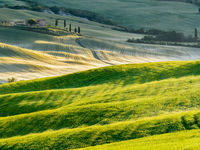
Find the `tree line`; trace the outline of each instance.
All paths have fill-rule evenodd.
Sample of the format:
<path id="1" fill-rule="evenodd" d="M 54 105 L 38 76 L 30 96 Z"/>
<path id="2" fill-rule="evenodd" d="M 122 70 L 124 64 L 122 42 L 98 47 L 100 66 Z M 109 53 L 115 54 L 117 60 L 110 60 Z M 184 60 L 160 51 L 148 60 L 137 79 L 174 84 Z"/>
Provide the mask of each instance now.
<path id="1" fill-rule="evenodd" d="M 197 42 L 198 40 L 198 31 L 196 27 L 194 31 L 194 36 L 188 35 L 190 36 L 186 36 L 182 33 L 181 33 L 174 31 L 167 31 L 151 30 L 154 32 L 147 32 L 150 34 L 145 36 L 141 39 L 128 39 L 127 42 L 131 42 L 146 43 L 153 43 L 157 41 L 164 42 Z"/>

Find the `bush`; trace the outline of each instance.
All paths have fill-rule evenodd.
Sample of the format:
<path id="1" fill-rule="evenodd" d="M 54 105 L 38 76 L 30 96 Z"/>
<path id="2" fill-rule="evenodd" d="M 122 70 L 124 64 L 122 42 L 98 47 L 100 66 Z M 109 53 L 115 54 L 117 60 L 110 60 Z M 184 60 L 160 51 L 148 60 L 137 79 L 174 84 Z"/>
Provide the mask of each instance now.
<path id="1" fill-rule="evenodd" d="M 36 20 L 32 18 L 28 20 L 28 24 L 33 25 L 37 24 L 37 20 Z"/>
<path id="2" fill-rule="evenodd" d="M 12 78 L 8 78 L 8 83 L 15 82 L 16 80 L 13 76 Z"/>

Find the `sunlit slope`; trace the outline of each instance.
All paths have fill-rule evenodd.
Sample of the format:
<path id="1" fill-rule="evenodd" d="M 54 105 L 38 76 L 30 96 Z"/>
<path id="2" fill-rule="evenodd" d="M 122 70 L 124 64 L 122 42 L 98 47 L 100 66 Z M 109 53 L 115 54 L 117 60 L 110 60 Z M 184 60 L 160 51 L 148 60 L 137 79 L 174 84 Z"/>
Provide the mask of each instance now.
<path id="1" fill-rule="evenodd" d="M 200 65 L 199 61 L 177 62 L 172 62 L 136 64 L 107 67 L 80 72 L 63 76 L 24 81 L 8 84 L 1 85 L 0 90 L 1 94 L 0 99 L 0 145 L 1 149 L 41 149 L 45 148 L 54 149 L 69 149 L 85 147 L 115 142 L 148 136 L 185 130 L 198 129 L 200 117 L 199 102 Z M 179 137 L 178 132 L 175 136 Z"/>
<path id="2" fill-rule="evenodd" d="M 0 86 L 1 91 L 0 92 L 1 94 L 10 93 L 26 92 L 31 91 L 36 91 L 54 89 L 59 89 L 75 87 L 79 87 L 93 85 L 97 85 L 99 84 L 117 82 L 124 85 L 134 83 L 144 83 L 152 81 L 158 81 L 163 79 L 172 78 L 176 78 L 191 75 L 198 75 L 200 72 L 200 65 L 199 61 L 178 61 L 176 62 L 169 62 L 151 63 L 135 64 L 125 65 L 113 66 L 102 68 L 85 71 L 58 77 L 55 77 L 39 79 L 34 80 L 34 82 L 30 81 L 26 81 L 7 84 Z M 39 86 L 34 86 L 36 84 Z"/>
<path id="3" fill-rule="evenodd" d="M 167 46 L 161 46 L 130 44 L 125 42 L 113 41 L 98 39 L 85 36 L 79 36 L 71 34 L 64 36 L 55 36 L 47 34 L 30 31 L 21 30 L 17 28 L 7 27 L 0 27 L 1 48 L 0 54 L 2 57 L 0 58 L 1 62 L 0 69 L 1 67 L 1 73 L 0 82 L 6 82 L 8 78 L 14 77 L 18 80 L 31 79 L 49 76 L 61 75 L 89 69 L 111 65 L 138 63 L 162 61 L 177 60 L 193 60 L 200 59 L 200 52 L 198 48 L 190 48 Z M 44 66 L 39 69 L 30 69 L 34 66 Z M 34 59 L 27 59 L 32 57 L 34 53 Z M 50 68 L 49 71 L 44 69 L 46 68 Z M 24 50 L 29 53 L 25 53 Z"/>
<path id="4" fill-rule="evenodd" d="M 1 123 L 0 127 L 2 137 L 7 137 L 26 134 L 34 132 L 42 132 L 51 129 L 57 130 L 63 128 L 75 128 L 83 125 L 88 126 L 98 124 L 107 124 L 119 121 L 130 120 L 136 120 L 145 117 L 150 117 L 164 114 L 168 114 L 171 112 L 179 112 L 199 109 L 199 79 L 188 80 L 186 78 L 179 80 L 168 80 L 164 82 L 158 82 L 150 85 L 136 86 L 132 85 L 132 86 L 116 88 L 112 88 L 114 92 L 107 93 L 111 90 L 108 85 L 104 87 L 94 88 L 91 87 L 86 90 L 85 88 L 75 89 L 48 91 L 19 94 L 11 94 L 0 97 L 1 105 L 1 117 L 0 121 Z M 92 95 L 90 95 L 101 88 L 103 90 Z M 165 88 L 160 87 L 165 85 Z M 166 84 L 167 81 L 170 84 Z M 77 93 L 81 93 L 78 96 Z M 42 125 L 45 124 L 45 127 Z M 104 90 L 104 94 L 102 94 Z"/>
<path id="5" fill-rule="evenodd" d="M 193 31 L 195 27 L 198 27 L 200 16 L 198 13 L 198 7 L 192 4 L 173 1 L 169 1 L 147 0 L 130 0 L 126 1 L 122 0 L 96 0 L 94 3 L 94 0 L 78 0 L 74 1 L 68 0 L 62 0 L 58 1 L 52 0 L 42 0 L 44 1 L 36 0 L 30 0 L 35 1 L 44 5 L 53 6 L 57 5 L 57 6 L 69 8 L 79 9 L 92 11 L 98 13 L 104 17 L 112 20 L 120 25 L 130 28 L 150 28 L 166 30 L 175 30 L 180 31 L 184 33 L 193 35 Z"/>
<path id="6" fill-rule="evenodd" d="M 116 149 L 125 150 L 145 150 L 149 149 L 156 150 L 179 150 L 186 149 L 195 150 L 199 149 L 200 145 L 200 130 L 195 130 L 191 131 L 186 131 L 168 134 L 166 134 L 155 136 L 144 138 L 139 139 L 135 140 L 131 140 L 123 142 L 114 143 L 112 144 L 108 144 L 100 146 L 96 146 L 87 148 L 79 149 L 80 150 L 112 150 Z"/>
<path id="7" fill-rule="evenodd" d="M 42 61 L 32 62 L 31 63 L 26 60 L 24 60 L 23 56 L 16 60 L 11 55 L 8 57 L 1 57 L 1 61 L 0 70 L 1 70 L 0 83 L 4 83 L 8 81 L 6 80 L 13 77 L 19 80 L 39 78 L 43 77 L 59 75 L 76 72 L 83 70 L 110 65 L 110 63 L 104 62 L 95 58 L 91 50 L 83 47 L 79 45 L 76 41 L 78 37 L 74 35 L 58 36 L 23 30 L 17 28 L 7 27 L 0 26 L 0 42 L 11 46 L 16 45 L 19 49 L 24 48 L 31 50 L 36 50 L 41 52 L 45 54 L 43 55 L 49 54 L 52 58 L 51 60 L 47 59 L 48 63 L 44 64 L 43 61 L 45 58 Z M 102 38 L 115 39 L 117 34 L 117 39 L 124 40 L 130 37 L 134 36 L 134 34 L 125 33 L 117 31 L 111 30 L 112 27 L 104 25 L 89 21 L 85 19 L 72 16 L 63 16 L 41 13 L 43 12 L 37 12 L 25 10 L 16 10 L 4 8 L 0 8 L 0 20 L 16 20 L 32 18 L 41 18 L 46 19 L 47 23 L 51 25 L 55 25 L 55 20 L 59 18 L 62 19 L 66 19 L 67 25 L 72 24 L 73 30 L 75 26 L 80 26 L 82 34 Z M 41 64 L 45 67 L 44 69 L 33 69 L 32 70 L 33 66 L 40 66 Z M 5 53 L 6 49 L 1 47 L 1 53 Z M 59 26 L 63 27 L 63 23 L 62 20 L 59 24 Z M 110 36 L 107 35 L 111 32 Z M 135 35 L 141 37 L 141 35 Z M 113 64 L 118 64 L 119 60 L 118 62 Z M 46 69 L 46 68 L 50 68 L 50 70 Z"/>
<path id="8" fill-rule="evenodd" d="M 91 52 L 89 50 L 85 49 L 85 56 L 80 54 L 75 53 L 78 49 L 74 50 L 70 49 L 73 53 L 71 53 L 65 49 L 65 51 L 60 51 L 53 49 L 55 50 L 49 51 L 39 50 L 32 50 L 19 47 L 3 43 L 0 43 L 0 75 L 1 73 L 0 80 L 5 83 L 7 79 L 13 77 L 17 79 L 17 80 L 30 79 L 41 77 L 56 75 L 64 74 L 74 72 L 91 68 L 97 67 L 97 66 L 102 63 L 97 61 L 93 58 L 88 59 L 90 55 L 92 56 Z M 79 47 L 79 52 L 80 52 L 81 47 L 80 49 Z M 28 46 L 31 46 L 31 42 L 30 45 Z M 72 45 L 70 48 L 73 47 Z"/>
<path id="9" fill-rule="evenodd" d="M 76 39 L 77 43 L 82 46 L 86 48 L 91 49 L 95 52 L 99 59 L 101 59 L 105 61 L 106 62 L 111 62 L 120 64 L 120 62 L 122 63 L 135 62 L 133 63 L 149 62 L 159 61 L 180 60 L 193 60 L 200 59 L 200 50 L 197 48 L 188 47 L 174 46 L 157 45 L 145 44 L 132 44 L 124 42 L 119 42 L 107 41 L 99 39 L 85 38 L 81 38 L 83 39 Z M 120 57 L 117 57 L 117 53 L 118 55 Z"/>
<path id="10" fill-rule="evenodd" d="M 136 121 L 132 121 L 120 122 L 112 124 L 106 125 L 98 125 L 87 127 L 83 127 L 72 129 L 65 129 L 53 131 L 52 130 L 45 132 L 41 133 L 37 133 L 24 136 L 19 136 L 11 138 L 0 139 L 0 147 L 3 149 L 43 149 L 47 148 L 52 149 L 70 149 L 91 146 L 120 141 L 125 140 L 138 138 L 147 136 L 160 134 L 173 132 L 180 131 L 188 129 L 193 129 L 198 128 L 197 122 L 193 119 L 193 115 L 185 113 L 181 113 L 179 114 L 164 116 L 153 117 L 148 119 Z M 199 118 L 199 114 L 195 114 L 195 118 Z M 181 120 L 185 120 L 184 122 Z"/>

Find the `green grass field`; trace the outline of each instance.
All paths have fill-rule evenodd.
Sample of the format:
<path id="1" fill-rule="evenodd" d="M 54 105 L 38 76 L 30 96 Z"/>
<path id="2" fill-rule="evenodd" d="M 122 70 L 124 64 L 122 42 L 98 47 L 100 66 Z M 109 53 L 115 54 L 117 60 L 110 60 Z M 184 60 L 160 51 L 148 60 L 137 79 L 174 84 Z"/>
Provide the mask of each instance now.
<path id="1" fill-rule="evenodd" d="M 194 130 L 192 131 L 186 131 L 168 134 L 161 135 L 144 138 L 122 142 L 104 145 L 102 146 L 98 146 L 87 148 L 79 149 L 82 150 L 112 150 L 116 149 L 125 150 L 145 150 L 149 149 L 156 150 L 171 150 L 196 149 L 196 150 L 199 149 L 199 143 L 200 141 L 199 132 L 200 134 L 199 130 Z"/>
<path id="2" fill-rule="evenodd" d="M 187 139 L 186 131 L 192 135 L 196 132 L 191 129 L 198 129 L 200 125 L 199 95 L 200 71 L 200 61 L 175 61 L 173 62 L 151 63 L 124 65 L 100 68 L 57 77 L 52 77 L 46 78 L 0 85 L 0 149 L 72 149 L 98 145 L 145 137 L 149 138 L 149 142 L 154 148 L 155 144 L 148 136 L 178 132 L 170 136 L 174 137 L 174 142 L 181 142 L 183 147 L 186 147 L 184 141 L 177 140 L 183 135 L 182 139 Z M 165 142 L 163 148 L 170 142 L 168 135 L 163 135 L 161 136 Z M 146 146 L 138 143 L 137 150 L 141 146 Z M 198 137 L 193 138 L 198 141 Z M 160 138 L 155 136 L 158 141 Z M 129 147 L 124 148 L 129 150 Z M 185 131 L 179 133 L 178 131 Z M 144 139 L 137 139 L 142 141 Z"/>

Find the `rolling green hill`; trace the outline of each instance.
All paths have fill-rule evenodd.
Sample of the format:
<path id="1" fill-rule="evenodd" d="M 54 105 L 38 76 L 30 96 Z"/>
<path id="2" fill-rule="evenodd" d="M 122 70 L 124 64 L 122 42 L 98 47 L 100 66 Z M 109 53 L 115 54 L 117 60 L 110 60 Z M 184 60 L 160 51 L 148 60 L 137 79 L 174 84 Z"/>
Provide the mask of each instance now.
<path id="1" fill-rule="evenodd" d="M 91 146 L 139 138 L 148 136 L 187 130 L 198 129 L 200 122 L 199 98 L 200 68 L 200 61 L 175 61 L 173 62 L 151 63 L 124 65 L 100 68 L 76 73 L 63 76 L 46 78 L 0 85 L 0 149 L 71 149 Z M 175 138 L 184 135 L 182 138 L 194 135 L 195 130 L 169 135 Z M 169 143 L 167 134 L 162 136 L 166 143 Z M 187 132 L 191 134 L 186 135 Z M 160 138 L 154 137 L 158 140 Z"/>

